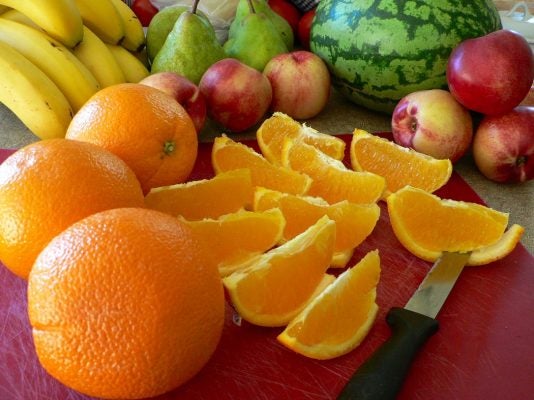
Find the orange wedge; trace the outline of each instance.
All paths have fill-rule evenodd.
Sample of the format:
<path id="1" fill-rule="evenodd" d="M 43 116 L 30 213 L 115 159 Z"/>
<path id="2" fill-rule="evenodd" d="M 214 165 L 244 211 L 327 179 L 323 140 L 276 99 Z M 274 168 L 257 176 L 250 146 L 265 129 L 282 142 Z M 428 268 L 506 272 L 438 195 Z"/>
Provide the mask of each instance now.
<path id="1" fill-rule="evenodd" d="M 145 198 L 146 207 L 177 216 L 182 216 L 188 220 L 197 220 L 205 218 L 217 218 L 222 215 L 235 212 L 242 208 L 247 207 L 251 204 L 253 196 L 253 189 L 250 172 L 247 168 L 221 173 L 210 179 L 199 180 L 168 186 L 153 188 Z"/>
<path id="2" fill-rule="evenodd" d="M 281 239 L 285 223 L 283 215 L 279 209 L 274 208 L 263 212 L 257 212 L 241 210 L 237 212 L 224 215 L 216 219 L 206 219 L 195 221 L 184 221 L 193 228 L 193 231 L 209 244 L 209 256 L 217 265 L 222 276 L 228 274 L 234 264 L 238 264 L 270 249 L 276 245 Z"/>
<path id="3" fill-rule="evenodd" d="M 290 322 L 284 331 L 277 337 L 278 341 L 291 350 L 308 357 L 321 360 L 334 358 L 346 354 L 356 348 L 368 334 L 376 318 L 378 311 L 378 306 L 376 302 L 376 289 L 380 276 L 380 260 L 377 250 L 368 253 L 356 266 L 346 270 L 331 284 L 308 304 L 298 316 Z"/>
<path id="4" fill-rule="evenodd" d="M 258 144 L 262 153 L 267 160 L 274 164 L 281 165 L 281 157 L 284 138 L 287 137 L 296 140 L 300 140 L 306 143 L 314 146 L 331 157 L 340 160 L 344 159 L 345 147 L 345 142 L 341 139 L 334 136 L 322 133 L 312 128 L 298 122 L 286 114 L 279 112 L 275 112 L 272 116 L 264 121 L 257 131 L 256 135 Z"/>
<path id="5" fill-rule="evenodd" d="M 357 171 L 367 171 L 383 176 L 386 180 L 387 188 L 384 197 L 407 185 L 419 188 L 429 192 L 433 192 L 447 183 L 452 173 L 452 163 L 449 159 L 439 160 L 411 149 L 403 147 L 389 140 L 370 134 L 364 130 L 356 129 L 353 133 L 350 149 L 350 156 L 352 168 Z"/>
<path id="6" fill-rule="evenodd" d="M 512 252 L 518 243 L 519 243 L 524 232 L 524 228 L 517 224 L 513 224 L 503 235 L 497 242 L 492 245 L 482 248 L 471 253 L 470 257 L 468 260 L 467 265 L 472 266 L 484 265 L 501 259 L 505 257 Z"/>
<path id="7" fill-rule="evenodd" d="M 478 204 L 452 200 L 442 199 L 421 189 L 406 186 L 386 198 L 391 225 L 396 236 L 404 247 L 416 256 L 429 261 L 435 261 L 443 251 L 456 252 L 464 252 L 477 250 L 494 244 L 500 240 L 508 223 L 508 214 L 500 212 Z"/>
<path id="8" fill-rule="evenodd" d="M 284 193 L 263 188 L 256 188 L 254 198 L 253 209 L 258 211 L 267 210 L 271 208 L 279 208 L 282 212 L 286 221 L 283 237 L 284 242 L 289 240 L 301 233 L 325 215 L 336 222 L 336 229 L 335 254 L 331 266 L 344 267 L 349 260 L 341 255 L 348 254 L 349 259 L 352 254 L 352 250 L 365 240 L 375 227 L 380 215 L 380 208 L 376 203 L 368 204 L 357 204 L 344 201 L 331 205 L 321 198 Z"/>
<path id="9" fill-rule="evenodd" d="M 282 161 L 284 166 L 305 174 L 312 178 L 312 182 L 307 194 L 312 196 L 321 197 L 331 204 L 345 200 L 355 203 L 372 203 L 381 198 L 386 185 L 384 177 L 368 172 L 359 172 L 349 169 L 340 161 L 328 156 L 313 146 L 285 138 L 282 152 Z"/>
<path id="10" fill-rule="evenodd" d="M 236 267 L 236 271 L 222 279 L 235 308 L 242 318 L 253 324 L 273 327 L 285 325 L 301 311 L 313 296 L 324 277 L 333 255 L 335 236 L 335 222 L 325 216 L 303 233 L 283 245 L 245 262 L 240 266 Z"/>
<path id="11" fill-rule="evenodd" d="M 305 194 L 311 185 L 311 179 L 306 175 L 281 166 L 275 166 L 268 161 L 260 154 L 256 152 L 252 148 L 241 143 L 236 142 L 224 135 L 215 138 L 212 150 L 212 164 L 216 174 L 236 169 L 247 168 L 251 173 L 252 185 L 265 187 L 285 192 L 297 194 Z"/>

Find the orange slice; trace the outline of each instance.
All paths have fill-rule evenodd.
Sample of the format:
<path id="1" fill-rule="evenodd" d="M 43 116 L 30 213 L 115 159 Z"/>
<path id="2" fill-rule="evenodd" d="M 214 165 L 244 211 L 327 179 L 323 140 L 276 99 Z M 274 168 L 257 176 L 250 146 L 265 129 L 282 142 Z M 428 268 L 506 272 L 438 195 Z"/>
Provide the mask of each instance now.
<path id="1" fill-rule="evenodd" d="M 474 251 L 493 244 L 500 240 L 508 223 L 508 214 L 500 212 L 478 204 L 440 198 L 423 190 L 407 186 L 387 197 L 387 202 L 391 225 L 396 236 L 404 247 L 416 256 L 429 261 L 435 261 L 443 251 L 458 252 Z"/>
<path id="2" fill-rule="evenodd" d="M 353 134 L 350 149 L 351 166 L 354 170 L 371 172 L 382 176 L 386 179 L 387 187 L 384 197 L 396 191 L 403 187 L 408 185 L 422 189 L 428 192 L 433 192 L 447 183 L 452 173 L 452 162 L 447 159 L 439 160 L 411 149 L 403 147 L 389 140 L 370 134 L 364 130 L 356 129 Z"/>
<path id="3" fill-rule="evenodd" d="M 312 297 L 323 278 L 332 258 L 335 238 L 335 222 L 325 216 L 303 233 L 283 245 L 247 261 L 233 273 L 222 280 L 237 311 L 242 318 L 253 324 L 273 327 L 285 325 L 301 311 Z"/>
<path id="4" fill-rule="evenodd" d="M 145 203 L 147 207 L 176 216 L 182 216 L 188 220 L 199 220 L 205 218 L 217 218 L 222 215 L 235 212 L 242 208 L 247 207 L 251 204 L 253 196 L 253 189 L 250 172 L 247 168 L 221 173 L 210 179 L 197 180 L 179 184 L 154 188 L 145 196 Z"/>
<path id="5" fill-rule="evenodd" d="M 376 289 L 380 276 L 380 260 L 377 250 L 368 253 L 356 266 L 346 270 L 331 284 L 308 304 L 298 316 L 290 322 L 284 331 L 277 337 L 278 341 L 291 350 L 308 357 L 321 360 L 334 358 L 346 354 L 356 348 L 368 334 L 376 318 L 379 308 L 376 302 Z"/>
<path id="6" fill-rule="evenodd" d="M 275 112 L 272 116 L 264 121 L 257 131 L 256 135 L 258 144 L 262 153 L 267 160 L 274 164 L 281 165 L 281 157 L 284 138 L 287 137 L 292 139 L 299 140 L 314 146 L 331 157 L 340 160 L 344 158 L 346 144 L 343 140 L 334 136 L 322 133 L 312 128 L 298 122 L 286 114 L 279 112 Z"/>
<path id="7" fill-rule="evenodd" d="M 348 168 L 340 161 L 328 156 L 316 148 L 303 142 L 297 142 L 290 139 L 285 139 L 282 154 L 282 161 L 284 166 L 305 174 L 312 178 L 312 182 L 307 194 L 312 196 L 321 197 L 331 204 L 345 200 L 355 203 L 374 203 L 381 197 L 386 185 L 384 178 L 373 173 L 354 171 Z"/>
<path id="8" fill-rule="evenodd" d="M 325 215 L 336 222 L 336 229 L 335 254 L 331 266 L 344 267 L 348 261 L 347 256 L 342 255 L 347 254 L 349 259 L 352 254 L 352 250 L 365 240 L 375 227 L 380 215 L 380 208 L 376 203 L 368 204 L 357 204 L 344 201 L 331 205 L 321 198 L 284 193 L 263 188 L 256 188 L 254 198 L 253 209 L 259 211 L 267 210 L 271 208 L 279 208 L 282 212 L 286 221 L 283 237 L 283 241 L 289 240 L 301 233 Z"/>
<path id="9" fill-rule="evenodd" d="M 242 210 L 235 213 L 227 214 L 215 219 L 207 219 L 185 222 L 193 228 L 191 229 L 209 244 L 209 256 L 217 265 L 222 276 L 228 274 L 232 265 L 240 263 L 266 251 L 275 246 L 281 239 L 285 223 L 283 215 L 279 209 L 275 208 L 261 212 L 246 211 Z"/>
<path id="10" fill-rule="evenodd" d="M 524 227 L 514 223 L 503 235 L 497 242 L 492 245 L 482 248 L 471 253 L 470 257 L 468 260 L 467 265 L 472 266 L 484 265 L 501 259 L 505 257 L 512 252 L 518 243 L 519 243 L 524 232 Z"/>
<path id="11" fill-rule="evenodd" d="M 215 138 L 212 150 L 212 163 L 216 174 L 236 169 L 248 168 L 251 173 L 252 185 L 270 188 L 284 192 L 299 194 L 305 194 L 311 185 L 311 179 L 306 175 L 281 166 L 275 166 L 268 161 L 260 154 L 256 152 L 252 148 L 241 143 L 236 142 L 224 135 Z"/>

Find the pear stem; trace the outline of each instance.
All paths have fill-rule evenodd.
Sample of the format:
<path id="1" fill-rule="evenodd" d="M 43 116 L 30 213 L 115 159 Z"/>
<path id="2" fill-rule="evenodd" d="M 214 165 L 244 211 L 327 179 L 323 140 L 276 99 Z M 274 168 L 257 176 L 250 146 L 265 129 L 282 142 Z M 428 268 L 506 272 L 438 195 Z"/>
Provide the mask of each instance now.
<path id="1" fill-rule="evenodd" d="M 256 12 L 254 8 L 252 0 L 247 0 L 249 7 L 251 13 L 255 14 Z"/>
<path id="2" fill-rule="evenodd" d="M 192 11 L 190 11 L 194 14 L 196 14 L 198 4 L 200 0 L 194 0 L 192 8 Z"/>

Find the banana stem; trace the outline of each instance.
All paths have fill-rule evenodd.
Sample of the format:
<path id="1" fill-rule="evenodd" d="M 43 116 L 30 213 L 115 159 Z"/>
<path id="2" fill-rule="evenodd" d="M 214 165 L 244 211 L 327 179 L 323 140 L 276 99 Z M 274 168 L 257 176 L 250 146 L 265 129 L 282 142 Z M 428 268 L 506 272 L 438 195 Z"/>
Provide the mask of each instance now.
<path id="1" fill-rule="evenodd" d="M 200 0 L 194 0 L 192 8 L 192 11 L 190 11 L 194 14 L 196 14 L 198 4 Z"/>
<path id="2" fill-rule="evenodd" d="M 249 7 L 251 13 L 256 13 L 255 9 L 254 8 L 252 0 L 247 0 Z"/>

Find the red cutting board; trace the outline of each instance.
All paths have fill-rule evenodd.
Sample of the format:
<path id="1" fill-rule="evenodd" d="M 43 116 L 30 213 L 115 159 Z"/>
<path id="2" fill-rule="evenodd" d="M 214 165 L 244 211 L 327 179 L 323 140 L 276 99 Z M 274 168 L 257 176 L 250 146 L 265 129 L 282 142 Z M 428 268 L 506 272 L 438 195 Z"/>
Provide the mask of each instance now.
<path id="1" fill-rule="evenodd" d="M 534 258 L 520 244 L 507 258 L 486 266 L 466 268 L 438 317 L 440 329 L 427 343 L 416 359 L 399 397 L 400 400 L 501 399 L 517 400 L 531 398 L 534 387 Z M 391 334 L 383 318 L 390 306 L 403 306 L 429 269 L 430 264 L 413 256 L 400 245 L 390 227 L 386 208 L 381 204 L 381 217 L 373 233 L 355 252 L 351 266 L 370 250 L 379 249 L 382 269 L 378 292 L 379 315 L 374 326 L 362 344 L 350 354 L 329 361 L 317 361 L 295 354 L 277 343 L 276 338 L 281 329 L 256 327 L 244 322 L 239 326 L 234 323 L 232 307 L 227 303 L 225 326 L 220 344 L 212 358 L 202 371 L 188 383 L 158 399 L 231 399 L 262 400 L 334 399 L 353 372 Z M 9 272 L 4 266 L 0 266 L 0 400 L 83 399 L 87 397 L 68 389 L 47 374 L 40 366 L 34 351 L 26 310 L 26 283 Z M 445 198 L 483 203 L 477 195 L 455 172 L 449 182 L 437 194 Z M 197 165 L 191 179 L 209 178 L 213 175 L 210 159 L 211 144 L 201 144 Z M 0 150 L 0 162 L 11 152 Z M 343 139 L 349 142 L 351 137 L 344 134 Z M 246 142 L 256 148 L 256 143 Z"/>

